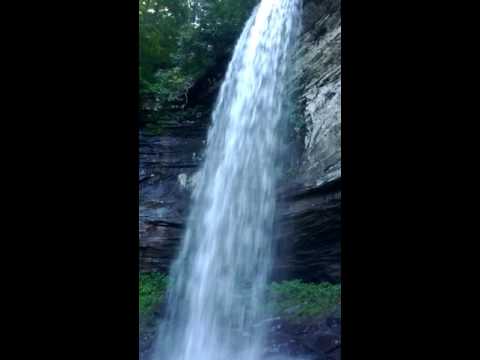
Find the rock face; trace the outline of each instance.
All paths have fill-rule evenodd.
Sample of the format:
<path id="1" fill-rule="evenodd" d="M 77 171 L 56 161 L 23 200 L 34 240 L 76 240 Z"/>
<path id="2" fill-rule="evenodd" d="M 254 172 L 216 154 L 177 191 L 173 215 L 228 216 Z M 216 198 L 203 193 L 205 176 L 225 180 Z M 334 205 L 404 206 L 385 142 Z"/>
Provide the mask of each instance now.
<path id="1" fill-rule="evenodd" d="M 277 360 L 289 358 L 319 360 L 340 360 L 341 356 L 341 315 L 340 306 L 337 309 L 327 316 L 318 319 L 311 319 L 310 321 L 292 322 L 280 318 L 273 319 L 269 328 L 268 342 L 265 359 L 272 360 Z"/>
<path id="2" fill-rule="evenodd" d="M 327 281 L 336 282 L 340 281 L 341 165 L 340 134 L 340 41 L 341 37 L 340 0 L 306 0 L 304 7 L 304 28 L 299 49 L 295 57 L 296 100 L 303 124 L 301 151 L 294 173 L 294 181 L 288 180 L 279 188 L 280 204 L 277 212 L 279 255 L 279 261 L 274 273 L 276 278 L 300 278 L 310 281 Z M 155 270 L 166 271 L 175 253 L 182 236 L 184 224 L 188 211 L 190 192 L 195 180 L 194 174 L 200 163 L 200 155 L 204 148 L 209 118 L 204 113 L 192 118 L 174 122 L 166 125 L 160 136 L 140 135 L 140 269 L 144 271 Z"/>
<path id="3" fill-rule="evenodd" d="M 275 280 L 280 280 L 286 278 L 296 278 L 315 282 L 328 281 L 337 284 L 340 280 L 340 251 L 341 229 L 341 183 L 340 178 L 317 186 L 306 186 L 300 182 L 288 186 L 280 191 L 283 196 L 277 216 L 277 241 L 279 245 L 277 265 L 273 273 Z"/>
<path id="4" fill-rule="evenodd" d="M 139 175 L 140 191 L 139 222 L 140 257 L 140 271 L 146 271 L 156 270 L 166 272 L 181 239 L 185 220 L 187 214 L 191 187 L 194 180 L 193 176 L 201 160 L 199 155 L 204 147 L 207 128 L 206 118 L 199 114 L 198 118 L 171 122 L 163 127 L 161 136 L 150 136 L 140 133 L 140 158 Z"/>
<path id="5" fill-rule="evenodd" d="M 340 0 L 312 0 L 305 2 L 303 26 L 304 30 L 295 59 L 295 81 L 298 87 L 295 92 L 298 97 L 298 107 L 304 122 L 304 140 L 300 164 L 296 170 L 295 181 L 288 181 L 280 191 L 283 201 L 278 214 L 281 271 L 280 275 L 312 281 L 323 281 L 340 282 L 341 202 L 341 118 L 340 114 L 341 82 L 341 31 Z"/>
<path id="6" fill-rule="evenodd" d="M 307 179 L 307 184 L 317 186 L 330 181 L 339 179 L 341 175 L 341 139 L 340 134 L 341 128 L 340 107 L 341 87 L 341 33 L 340 0 L 316 0 L 305 3 L 304 33 L 301 40 L 301 45 L 296 56 L 297 83 L 301 85 L 301 93 L 299 101 L 302 105 L 306 131 L 302 170 Z"/>

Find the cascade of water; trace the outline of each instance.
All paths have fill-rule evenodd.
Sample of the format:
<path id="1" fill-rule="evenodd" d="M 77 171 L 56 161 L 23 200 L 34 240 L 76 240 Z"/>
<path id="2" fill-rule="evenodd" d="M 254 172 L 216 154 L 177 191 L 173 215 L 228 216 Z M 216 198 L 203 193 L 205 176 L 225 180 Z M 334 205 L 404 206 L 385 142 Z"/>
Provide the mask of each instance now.
<path id="1" fill-rule="evenodd" d="M 262 0 L 249 19 L 237 43 L 217 100 L 208 137 L 205 159 L 194 190 L 192 207 L 180 252 L 171 269 L 171 287 L 168 291 L 168 317 L 160 327 L 154 360 L 251 360 L 260 359 L 264 338 L 262 327 L 257 325 L 261 316 L 265 314 L 264 303 L 265 290 L 272 262 L 272 232 L 275 203 L 275 189 L 278 176 L 279 150 L 282 139 L 283 110 L 285 105 L 289 55 L 298 33 L 301 5 L 301 0 Z"/>

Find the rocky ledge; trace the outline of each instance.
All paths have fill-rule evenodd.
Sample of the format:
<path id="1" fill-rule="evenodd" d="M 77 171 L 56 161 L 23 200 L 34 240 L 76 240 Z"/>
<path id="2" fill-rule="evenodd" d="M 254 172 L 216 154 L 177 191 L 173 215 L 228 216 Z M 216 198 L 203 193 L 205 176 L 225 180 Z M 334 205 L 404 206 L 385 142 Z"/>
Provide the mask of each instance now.
<path id="1" fill-rule="evenodd" d="M 157 271 L 166 272 L 180 242 L 188 208 L 192 183 L 192 178 L 199 165 L 201 152 L 204 147 L 207 129 L 207 122 L 204 114 L 197 113 L 193 119 L 184 119 L 167 123 L 161 128 L 161 135 L 153 136 L 142 132 L 140 136 L 139 183 L 140 192 L 139 219 L 140 271 Z"/>
<path id="2" fill-rule="evenodd" d="M 324 317 L 296 323 L 280 318 L 273 319 L 269 331 L 269 340 L 265 359 L 272 360 L 290 359 L 315 360 L 340 360 L 341 356 L 341 316 L 340 305 L 332 313 Z"/>
<path id="3" fill-rule="evenodd" d="M 335 309 L 325 316 L 299 321 L 294 321 L 280 317 L 273 318 L 264 320 L 261 325 L 267 327 L 267 341 L 264 356 L 264 360 L 340 360 L 341 356 L 341 307 L 339 304 Z M 155 336 L 156 324 L 162 320 L 160 316 L 156 321 L 152 321 L 150 325 L 142 328 L 140 339 L 140 351 L 139 356 L 140 360 L 151 360 L 153 347 L 152 346 Z"/>

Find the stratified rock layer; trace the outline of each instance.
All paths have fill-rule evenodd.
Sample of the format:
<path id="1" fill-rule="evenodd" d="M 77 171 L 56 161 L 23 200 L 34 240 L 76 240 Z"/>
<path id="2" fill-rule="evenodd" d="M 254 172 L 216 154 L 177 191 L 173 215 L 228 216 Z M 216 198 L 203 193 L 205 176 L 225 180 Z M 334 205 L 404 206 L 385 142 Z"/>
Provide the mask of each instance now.
<path id="1" fill-rule="evenodd" d="M 280 248 L 279 272 L 280 276 L 299 278 L 310 281 L 323 281 L 340 282 L 341 204 L 341 31 L 340 0 L 313 0 L 305 2 L 304 15 L 304 30 L 296 56 L 295 67 L 295 81 L 298 86 L 295 92 L 298 97 L 298 104 L 304 124 L 304 140 L 300 164 L 296 172 L 295 180 L 290 180 L 280 190 L 282 200 L 278 216 Z"/>
<path id="2" fill-rule="evenodd" d="M 139 173 L 140 191 L 139 222 L 140 257 L 140 271 L 146 271 L 154 270 L 166 272 L 181 240 L 184 224 L 187 214 L 190 197 L 193 175 L 198 168 L 200 161 L 200 154 L 204 146 L 206 136 L 207 124 L 204 117 L 199 116 L 193 120 L 185 119 L 168 123 L 162 129 L 162 136 L 150 136 L 140 133 L 140 162 Z"/>

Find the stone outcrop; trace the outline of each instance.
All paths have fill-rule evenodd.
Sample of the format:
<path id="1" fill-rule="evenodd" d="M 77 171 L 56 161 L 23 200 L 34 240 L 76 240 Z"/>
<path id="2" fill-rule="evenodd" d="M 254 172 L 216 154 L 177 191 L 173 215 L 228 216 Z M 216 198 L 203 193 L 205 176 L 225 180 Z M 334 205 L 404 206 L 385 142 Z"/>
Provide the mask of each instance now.
<path id="1" fill-rule="evenodd" d="M 280 189 L 282 201 L 278 214 L 280 251 L 281 276 L 295 277 L 313 281 L 327 281 L 338 282 L 340 278 L 341 204 L 341 78 L 341 31 L 340 0 L 312 0 L 305 2 L 303 28 L 299 49 L 295 56 L 295 82 L 298 87 L 296 91 L 299 111 L 304 123 L 301 157 L 294 181 L 287 181 L 284 187 Z"/>
<path id="2" fill-rule="evenodd" d="M 279 260 L 274 272 L 275 277 L 300 278 L 311 281 L 325 281 L 338 282 L 340 278 L 341 197 L 340 98 L 340 45 L 341 37 L 340 0 L 306 0 L 304 12 L 303 32 L 294 65 L 297 103 L 303 124 L 301 132 L 301 152 L 292 178 L 279 187 L 280 202 L 277 214 L 277 242 L 279 246 Z M 209 117 L 202 113 L 187 119 L 178 120 L 166 125 L 159 136 L 140 135 L 140 267 L 142 271 L 155 270 L 166 271 L 175 253 L 182 235 L 189 204 L 190 191 L 195 182 L 194 175 L 201 161 L 200 156 L 204 148 Z"/>
<path id="3" fill-rule="evenodd" d="M 282 196 L 277 217 L 277 243 L 279 247 L 276 267 L 273 274 L 276 281 L 285 278 L 298 278 L 307 281 L 327 281 L 335 283 L 340 282 L 340 251 L 341 229 L 341 182 L 339 178 L 319 186 L 306 186 L 300 182 L 294 185 L 289 185 L 281 191 Z"/>
<path id="4" fill-rule="evenodd" d="M 304 139 L 304 150 L 301 169 L 301 173 L 305 176 L 306 184 L 318 186 L 324 183 L 341 178 L 341 145 L 340 141 L 341 121 L 340 116 L 341 78 L 341 33 L 340 0 L 313 0 L 306 3 L 304 11 L 304 31 L 296 57 L 295 69 L 296 73 L 296 83 L 300 85 L 299 98 L 306 128 L 306 133 Z"/>
<path id="5" fill-rule="evenodd" d="M 146 271 L 157 270 L 166 272 L 182 236 L 185 219 L 187 215 L 193 176 L 198 167 L 201 160 L 200 155 L 205 145 L 207 122 L 204 115 L 198 113 L 194 119 L 184 119 L 177 121 L 171 121 L 162 128 L 162 134 L 158 136 L 149 136 L 141 132 L 140 137 L 140 149 L 139 184 L 140 190 L 139 223 L 140 258 L 140 271 Z"/>
<path id="6" fill-rule="evenodd" d="M 279 318 L 272 319 L 268 334 L 268 342 L 265 359 L 272 360 L 279 360 L 289 358 L 301 359 L 330 360 L 341 360 L 341 310 L 339 305 L 329 314 L 320 318 L 316 318 L 294 322 Z"/>

